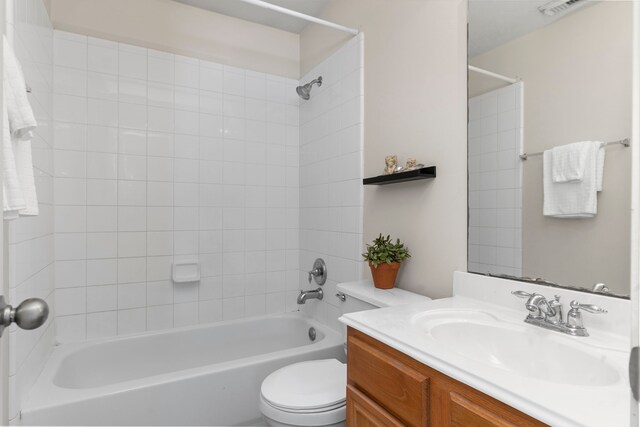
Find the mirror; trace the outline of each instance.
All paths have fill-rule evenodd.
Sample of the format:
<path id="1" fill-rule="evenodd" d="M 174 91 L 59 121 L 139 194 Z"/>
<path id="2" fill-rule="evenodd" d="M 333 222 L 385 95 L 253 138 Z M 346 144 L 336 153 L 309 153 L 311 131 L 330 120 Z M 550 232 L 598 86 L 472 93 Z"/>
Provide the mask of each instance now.
<path id="1" fill-rule="evenodd" d="M 630 280 L 630 222 L 631 150 L 620 143 L 631 136 L 632 80 L 632 1 L 621 1 L 469 0 L 469 113 L 468 148 L 469 206 L 468 235 L 468 271 L 520 279 L 530 278 L 542 283 L 592 291 L 595 283 L 603 283 L 595 290 L 615 296 L 628 296 Z M 587 143 L 568 151 L 564 145 L 583 141 L 599 141 L 609 144 Z M 545 156 L 541 153 L 562 146 Z M 604 157 L 604 172 L 598 167 Z M 602 175 L 602 190 L 597 188 Z"/>

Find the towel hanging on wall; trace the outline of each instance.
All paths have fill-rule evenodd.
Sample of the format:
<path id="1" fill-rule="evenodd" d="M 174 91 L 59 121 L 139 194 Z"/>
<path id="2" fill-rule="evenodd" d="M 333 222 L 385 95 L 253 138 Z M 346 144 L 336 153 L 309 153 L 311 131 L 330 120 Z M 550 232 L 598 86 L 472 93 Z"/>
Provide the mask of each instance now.
<path id="1" fill-rule="evenodd" d="M 2 165 L 5 176 L 3 201 L 4 219 L 14 219 L 21 215 L 29 216 L 38 215 L 38 205 L 33 168 L 31 141 L 33 133 L 37 126 L 33 111 L 27 97 L 26 85 L 21 66 L 5 36 L 3 36 L 4 59 L 3 85 L 6 107 L 3 116 L 5 129 L 3 133 L 2 150 L 4 155 Z"/>
<path id="2" fill-rule="evenodd" d="M 543 155 L 543 185 L 544 197 L 543 212 L 545 216 L 561 218 L 589 218 L 597 215 L 597 192 L 602 190 L 603 182 L 605 154 L 605 144 L 600 141 L 585 141 L 565 147 L 561 152 L 560 160 L 554 164 L 554 150 L 546 150 Z M 567 151 L 576 150 L 572 153 Z M 557 178 L 556 183 L 553 178 Z"/>

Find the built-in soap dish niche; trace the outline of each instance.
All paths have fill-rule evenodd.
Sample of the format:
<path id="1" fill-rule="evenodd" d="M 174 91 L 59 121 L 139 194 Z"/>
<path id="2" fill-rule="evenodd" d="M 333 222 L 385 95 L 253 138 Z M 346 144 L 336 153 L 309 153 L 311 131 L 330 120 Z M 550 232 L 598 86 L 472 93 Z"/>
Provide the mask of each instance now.
<path id="1" fill-rule="evenodd" d="M 200 281 L 200 266 L 198 260 L 183 260 L 185 261 L 174 262 L 172 268 L 172 276 L 173 282 L 177 284 L 184 283 L 191 283 Z"/>

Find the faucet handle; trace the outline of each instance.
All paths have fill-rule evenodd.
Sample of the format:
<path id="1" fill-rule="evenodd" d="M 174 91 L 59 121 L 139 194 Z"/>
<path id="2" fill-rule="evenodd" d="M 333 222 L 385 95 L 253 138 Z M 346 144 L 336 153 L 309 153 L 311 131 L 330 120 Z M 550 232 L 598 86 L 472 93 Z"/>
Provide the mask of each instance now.
<path id="1" fill-rule="evenodd" d="M 595 305 L 591 304 L 581 304 L 576 300 L 572 300 L 570 304 L 571 309 L 577 311 L 581 309 L 590 313 L 601 314 L 607 313 L 608 311 L 607 310 Z"/>
<path id="2" fill-rule="evenodd" d="M 528 293 L 524 291 L 518 290 L 514 291 L 512 291 L 511 294 L 517 297 L 522 298 L 529 298 L 533 296 L 535 294 Z"/>

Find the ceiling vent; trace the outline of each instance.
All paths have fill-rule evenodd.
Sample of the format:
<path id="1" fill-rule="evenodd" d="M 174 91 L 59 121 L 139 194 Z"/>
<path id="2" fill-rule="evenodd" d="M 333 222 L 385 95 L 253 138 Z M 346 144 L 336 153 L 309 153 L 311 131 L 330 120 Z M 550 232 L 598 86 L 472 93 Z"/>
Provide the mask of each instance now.
<path id="1" fill-rule="evenodd" d="M 570 9 L 575 9 L 587 3 L 587 0 L 554 0 L 538 8 L 539 11 L 548 16 L 553 16 L 559 13 L 567 12 Z"/>

